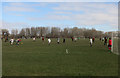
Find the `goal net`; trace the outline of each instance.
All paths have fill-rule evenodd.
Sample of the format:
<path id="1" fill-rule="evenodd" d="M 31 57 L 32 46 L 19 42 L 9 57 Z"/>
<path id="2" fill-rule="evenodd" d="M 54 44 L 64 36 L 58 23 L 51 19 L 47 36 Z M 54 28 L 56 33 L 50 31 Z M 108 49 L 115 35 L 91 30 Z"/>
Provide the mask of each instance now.
<path id="1" fill-rule="evenodd" d="M 119 40 L 117 31 L 116 33 L 114 32 L 113 31 L 111 35 L 112 41 L 112 45 L 111 52 L 113 52 L 115 54 L 119 55 L 118 46 L 118 42 Z"/>

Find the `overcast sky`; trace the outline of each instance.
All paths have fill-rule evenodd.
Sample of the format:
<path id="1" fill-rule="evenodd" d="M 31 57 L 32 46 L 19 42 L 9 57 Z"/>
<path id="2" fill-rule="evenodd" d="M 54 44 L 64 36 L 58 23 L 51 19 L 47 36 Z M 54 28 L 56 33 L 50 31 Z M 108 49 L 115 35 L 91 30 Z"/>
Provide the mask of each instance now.
<path id="1" fill-rule="evenodd" d="M 52 26 L 64 28 L 65 27 L 74 27 L 76 26 L 80 28 L 94 28 L 98 30 L 107 31 L 114 31 L 118 29 L 118 3 L 116 2 L 3 2 L 2 5 L 2 19 L 3 23 L 2 28 L 13 29 L 19 29 L 27 27 L 48 26 Z M 9 0 L 5 0 L 7 1 Z"/>

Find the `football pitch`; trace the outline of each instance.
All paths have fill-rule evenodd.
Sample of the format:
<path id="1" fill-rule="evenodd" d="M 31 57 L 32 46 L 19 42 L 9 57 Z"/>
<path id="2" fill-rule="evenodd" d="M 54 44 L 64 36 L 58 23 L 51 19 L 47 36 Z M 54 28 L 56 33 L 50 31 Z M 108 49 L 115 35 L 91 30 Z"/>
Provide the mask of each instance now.
<path id="1" fill-rule="evenodd" d="M 60 44 L 57 44 L 57 39 L 52 39 L 51 45 L 48 45 L 47 38 L 43 44 L 41 39 L 36 39 L 35 43 L 34 41 L 33 43 L 32 39 L 24 39 L 22 40 L 23 44 L 17 45 L 10 45 L 9 42 L 5 43 L 4 41 L 2 44 L 2 48 L 3 64 L 2 62 L 3 67 L 2 72 L 3 76 L 118 76 L 118 55 L 112 53 L 110 54 L 107 46 L 104 46 L 102 41 L 100 41 L 96 39 L 95 42 L 91 48 L 89 44 L 89 39 L 81 39 L 76 42 L 72 42 L 72 40 L 70 39 L 66 39 L 66 43 L 62 43 L 62 39 L 60 40 Z M 68 54 L 66 53 L 66 49 L 68 50 Z"/>

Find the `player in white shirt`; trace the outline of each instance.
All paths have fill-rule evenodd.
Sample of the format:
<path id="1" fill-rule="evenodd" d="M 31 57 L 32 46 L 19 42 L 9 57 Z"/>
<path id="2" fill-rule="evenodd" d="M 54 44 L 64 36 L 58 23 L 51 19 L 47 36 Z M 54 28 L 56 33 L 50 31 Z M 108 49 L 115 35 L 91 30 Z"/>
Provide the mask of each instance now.
<path id="1" fill-rule="evenodd" d="M 77 40 L 76 36 L 74 39 L 75 43 Z"/>
<path id="2" fill-rule="evenodd" d="M 10 41 L 10 44 L 13 45 L 14 41 L 13 37 Z"/>
<path id="3" fill-rule="evenodd" d="M 92 38 L 90 38 L 90 45 L 92 48 Z"/>
<path id="4" fill-rule="evenodd" d="M 104 37 L 103 36 L 102 41 L 104 41 Z"/>
<path id="5" fill-rule="evenodd" d="M 35 39 L 37 38 L 33 37 L 33 41 L 37 40 Z"/>
<path id="6" fill-rule="evenodd" d="M 57 41 L 58 45 L 60 42 L 60 38 L 58 38 Z"/>
<path id="7" fill-rule="evenodd" d="M 50 46 L 51 41 L 50 37 L 49 39 L 48 37 L 48 43 Z"/>

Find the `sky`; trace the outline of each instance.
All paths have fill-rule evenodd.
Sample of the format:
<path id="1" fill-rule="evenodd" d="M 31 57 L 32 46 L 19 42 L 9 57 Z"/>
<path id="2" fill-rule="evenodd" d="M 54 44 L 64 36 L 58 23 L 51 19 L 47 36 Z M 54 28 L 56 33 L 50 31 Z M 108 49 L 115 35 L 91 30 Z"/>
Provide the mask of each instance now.
<path id="1" fill-rule="evenodd" d="M 110 31 L 114 31 L 118 30 L 118 3 L 116 2 L 9 2 L 5 1 L 7 2 L 2 2 L 2 17 L 1 22 L 2 20 L 2 27 L 0 28 L 5 28 L 10 30 L 13 29 L 19 29 L 29 27 L 37 27 L 41 26 L 48 27 L 58 27 L 63 28 L 67 27 L 71 28 L 73 27 L 86 28 L 90 28 L 88 29 L 94 28 L 97 30 L 106 31 L 104 32 Z"/>
<path id="2" fill-rule="evenodd" d="M 119 2 L 119 0 L 0 0 L 3 2 Z"/>

